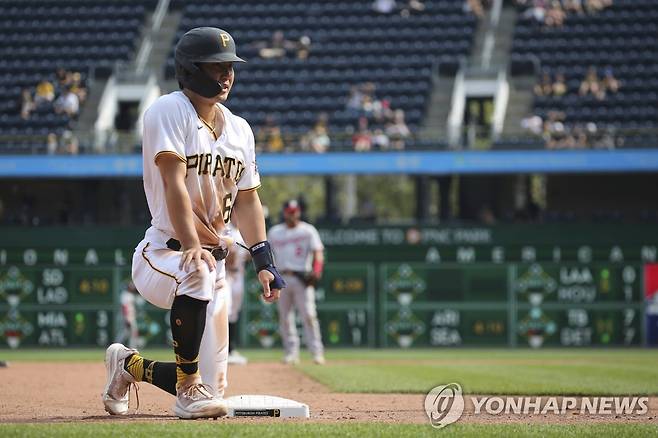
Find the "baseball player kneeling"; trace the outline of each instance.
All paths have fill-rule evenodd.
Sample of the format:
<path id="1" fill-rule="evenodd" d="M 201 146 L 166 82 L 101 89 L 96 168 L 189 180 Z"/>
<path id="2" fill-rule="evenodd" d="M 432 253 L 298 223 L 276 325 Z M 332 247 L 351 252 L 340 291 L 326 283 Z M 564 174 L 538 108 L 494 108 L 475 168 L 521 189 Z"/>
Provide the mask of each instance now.
<path id="1" fill-rule="evenodd" d="M 234 39 L 226 32 L 216 27 L 194 28 L 182 36 L 175 49 L 176 77 L 182 90 L 158 98 L 144 115 L 143 156 L 144 187 L 152 221 L 143 239 L 136 247 L 132 262 L 132 276 L 137 289 L 146 300 L 159 307 L 169 309 L 175 362 L 157 362 L 140 356 L 137 350 L 116 343 L 107 348 L 105 360 L 107 379 L 102 398 L 106 411 L 112 414 L 125 414 L 128 410 L 130 384 L 144 380 L 176 396 L 174 413 L 181 418 L 216 417 L 226 415 L 228 409 L 223 397 L 227 382 L 228 330 L 224 260 L 232 241 L 224 229 L 234 215 L 240 232 L 249 246 L 265 301 L 275 302 L 285 284 L 275 267 L 266 234 L 262 207 L 257 191 L 260 181 L 256 165 L 253 133 L 248 123 L 221 104 L 226 101 L 234 81 L 233 62 L 244 62 L 236 54 Z"/>

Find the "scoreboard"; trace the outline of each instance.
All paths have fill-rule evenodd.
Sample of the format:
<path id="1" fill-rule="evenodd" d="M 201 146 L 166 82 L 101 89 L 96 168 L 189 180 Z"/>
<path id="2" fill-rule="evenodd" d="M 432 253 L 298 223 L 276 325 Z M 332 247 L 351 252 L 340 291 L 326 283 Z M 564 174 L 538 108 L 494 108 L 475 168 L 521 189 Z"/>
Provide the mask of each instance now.
<path id="1" fill-rule="evenodd" d="M 640 345 L 642 341 L 643 297 L 641 287 L 642 267 L 633 265 L 613 266 L 608 264 L 536 263 L 523 264 L 452 266 L 429 266 L 425 264 L 383 264 L 381 274 L 385 298 L 382 304 L 382 326 L 380 346 L 405 346 L 415 345 L 434 346 L 483 345 L 528 345 L 534 347 L 546 345 L 580 346 L 603 345 Z"/>
<path id="2" fill-rule="evenodd" d="M 658 233 L 651 227 L 616 230 L 614 235 L 608 229 L 567 229 L 524 232 L 522 228 L 417 229 L 384 227 L 319 231 L 328 251 L 325 274 L 315 293 L 324 344 L 328 347 L 384 347 L 391 348 L 464 346 L 539 347 L 556 346 L 635 346 L 648 344 L 647 320 L 651 297 L 658 297 Z M 3 233 L 8 243 L 0 249 L 0 348 L 83 346 L 104 346 L 121 338 L 124 331 L 120 307 L 121 293 L 130 278 L 130 244 L 138 241 L 142 229 L 123 237 L 115 231 L 105 242 L 96 241 L 94 235 L 72 236 L 71 232 L 49 233 L 51 241 L 37 233 Z M 269 348 L 280 346 L 277 305 L 263 302 L 253 269 L 247 268 L 246 295 L 240 321 L 239 346 Z M 141 346 L 171 345 L 168 312 L 150 305 L 138 296 L 136 302 Z M 39 245 L 29 245 L 30 234 Z"/>
<path id="3" fill-rule="evenodd" d="M 38 267 L 20 267 L 13 265 L 0 269 L 0 340 L 13 349 L 23 345 L 57 346 L 78 345 L 107 345 L 112 339 L 115 328 L 114 316 L 116 310 L 114 304 L 118 270 L 112 267 L 103 268 L 93 267 L 78 268 L 53 266 Z"/>

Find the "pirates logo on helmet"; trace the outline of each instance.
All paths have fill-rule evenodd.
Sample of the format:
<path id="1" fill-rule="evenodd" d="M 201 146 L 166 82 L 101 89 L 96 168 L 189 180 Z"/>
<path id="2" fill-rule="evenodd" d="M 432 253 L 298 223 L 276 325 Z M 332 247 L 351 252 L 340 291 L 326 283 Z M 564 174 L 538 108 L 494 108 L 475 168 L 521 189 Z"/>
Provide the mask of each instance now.
<path id="1" fill-rule="evenodd" d="M 175 76 L 181 88 L 187 88 L 202 96 L 209 98 L 214 97 L 224 89 L 222 85 L 208 76 L 199 68 L 198 64 L 203 63 L 228 62 L 246 62 L 237 56 L 235 42 L 229 33 L 221 29 L 212 27 L 199 27 L 186 32 L 181 38 L 175 48 Z"/>

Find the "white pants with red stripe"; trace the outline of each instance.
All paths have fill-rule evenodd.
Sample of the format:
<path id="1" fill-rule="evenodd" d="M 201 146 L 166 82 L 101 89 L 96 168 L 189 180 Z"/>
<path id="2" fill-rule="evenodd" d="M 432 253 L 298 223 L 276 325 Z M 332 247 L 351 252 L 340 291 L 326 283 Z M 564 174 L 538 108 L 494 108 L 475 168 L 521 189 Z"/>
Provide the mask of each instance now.
<path id="1" fill-rule="evenodd" d="M 297 277 L 293 275 L 282 275 L 287 285 L 281 293 L 278 302 L 280 332 L 286 356 L 299 356 L 300 343 L 295 322 L 295 307 L 299 313 L 302 321 L 306 345 L 313 356 L 322 355 L 324 350 L 321 338 L 320 328 L 316 310 L 315 295 L 315 287 L 307 286 Z"/>

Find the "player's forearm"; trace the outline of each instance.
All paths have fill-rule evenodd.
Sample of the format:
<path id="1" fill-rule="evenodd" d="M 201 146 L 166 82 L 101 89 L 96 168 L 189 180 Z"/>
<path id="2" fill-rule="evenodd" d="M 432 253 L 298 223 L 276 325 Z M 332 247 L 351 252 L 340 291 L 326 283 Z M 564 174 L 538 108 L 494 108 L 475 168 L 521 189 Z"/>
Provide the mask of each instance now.
<path id="1" fill-rule="evenodd" d="M 240 192 L 236 201 L 234 209 L 239 219 L 239 223 L 238 228 L 244 239 L 248 247 L 267 239 L 264 218 L 262 207 L 257 190 L 245 192 Z"/>
<path id="2" fill-rule="evenodd" d="M 193 215 L 190 199 L 182 182 L 176 182 L 165 185 L 165 195 L 168 213 L 177 238 L 180 242 L 183 249 L 201 246 L 194 224 Z"/>
<path id="3" fill-rule="evenodd" d="M 324 266 L 324 254 L 322 250 L 313 250 L 313 256 L 312 271 L 316 279 L 318 279 L 322 277 Z"/>

